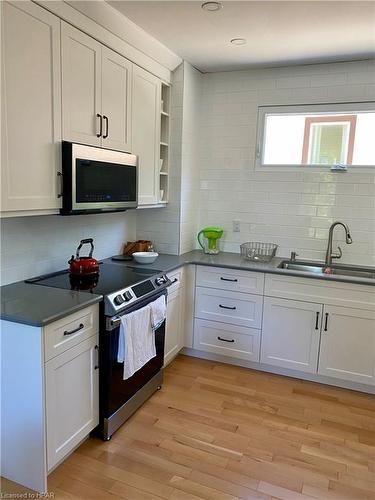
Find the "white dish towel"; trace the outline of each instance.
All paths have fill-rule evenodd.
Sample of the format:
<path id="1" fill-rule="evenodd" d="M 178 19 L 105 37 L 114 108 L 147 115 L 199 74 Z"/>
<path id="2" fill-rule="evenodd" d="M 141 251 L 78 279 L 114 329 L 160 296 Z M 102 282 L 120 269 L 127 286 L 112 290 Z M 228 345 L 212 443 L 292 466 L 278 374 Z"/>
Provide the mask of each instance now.
<path id="1" fill-rule="evenodd" d="M 166 316 L 166 298 L 164 294 L 157 299 L 151 303 L 149 304 L 151 308 L 151 318 L 153 330 L 156 330 L 162 323 L 165 320 Z"/>
<path id="2" fill-rule="evenodd" d="M 121 322 L 119 336 L 119 344 L 117 360 L 119 363 L 124 362 L 123 380 L 125 380 L 131 377 L 137 371 L 141 368 L 151 359 L 156 356 L 155 335 L 152 327 L 151 308 L 149 304 L 141 309 L 128 314 L 121 316 Z"/>

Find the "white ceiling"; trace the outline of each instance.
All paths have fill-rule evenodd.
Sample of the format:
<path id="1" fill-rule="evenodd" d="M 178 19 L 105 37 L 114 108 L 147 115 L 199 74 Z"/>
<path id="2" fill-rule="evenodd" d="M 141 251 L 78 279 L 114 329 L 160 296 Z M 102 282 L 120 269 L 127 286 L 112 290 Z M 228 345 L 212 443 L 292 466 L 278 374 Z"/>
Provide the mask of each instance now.
<path id="1" fill-rule="evenodd" d="M 222 1 L 223 8 L 217 12 L 212 13 L 201 10 L 201 1 L 143 1 L 111 0 L 111 5 L 173 51 L 203 72 L 243 69 L 251 67 L 334 61 L 366 58 L 375 56 L 375 1 L 266 1 Z M 235 46 L 230 43 L 231 38 L 247 38 L 247 45 Z"/>

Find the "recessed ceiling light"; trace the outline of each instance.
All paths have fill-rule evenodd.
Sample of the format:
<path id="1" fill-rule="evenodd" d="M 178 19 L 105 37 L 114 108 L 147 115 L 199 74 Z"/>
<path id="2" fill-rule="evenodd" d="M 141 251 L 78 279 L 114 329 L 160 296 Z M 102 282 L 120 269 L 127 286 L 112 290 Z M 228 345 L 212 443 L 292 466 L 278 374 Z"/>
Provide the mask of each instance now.
<path id="1" fill-rule="evenodd" d="M 234 45 L 238 45 L 238 46 L 247 44 L 247 40 L 243 38 L 235 38 L 230 40 L 230 43 Z"/>
<path id="2" fill-rule="evenodd" d="M 214 1 L 209 1 L 202 3 L 201 6 L 202 9 L 211 12 L 215 12 L 221 10 L 223 6 L 220 2 Z"/>

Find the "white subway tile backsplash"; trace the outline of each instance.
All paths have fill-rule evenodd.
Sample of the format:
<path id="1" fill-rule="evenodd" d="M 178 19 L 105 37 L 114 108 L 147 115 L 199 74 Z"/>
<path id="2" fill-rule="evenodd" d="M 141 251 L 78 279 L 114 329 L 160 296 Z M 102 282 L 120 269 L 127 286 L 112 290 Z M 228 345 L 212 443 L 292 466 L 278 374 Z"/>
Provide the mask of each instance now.
<path id="1" fill-rule="evenodd" d="M 81 239 L 92 237 L 95 245 L 94 256 L 99 260 L 121 252 L 125 241 L 135 239 L 135 211 L 128 211 L 123 213 L 113 214 L 88 215 L 71 217 L 51 216 L 9 218 L 1 220 L 2 251 L 1 258 L 1 285 L 43 274 L 57 271 L 68 267 L 68 260 L 75 251 Z"/>
<path id="2" fill-rule="evenodd" d="M 310 87 L 311 85 L 311 78 L 307 76 L 293 76 L 291 77 L 285 77 L 277 78 L 276 81 L 276 87 L 279 88 L 286 89 L 299 88 L 303 88 Z"/>
<path id="3" fill-rule="evenodd" d="M 343 245 L 343 262 L 375 265 L 374 247 L 375 235 L 375 172 L 371 169 L 367 172 L 336 173 L 304 170 L 291 172 L 264 171 L 254 170 L 254 158 L 258 105 L 270 105 L 338 102 L 345 101 L 363 101 L 375 98 L 375 61 L 360 61 L 252 70 L 203 75 L 203 103 L 201 124 L 200 197 L 200 225 L 212 224 L 223 225 L 225 232 L 220 247 L 227 251 L 239 252 L 239 242 L 249 240 L 274 241 L 280 245 L 279 255 L 287 256 L 291 250 L 300 252 L 301 258 L 320 259 L 324 258 L 329 226 L 337 219 L 343 219 L 351 228 L 354 241 L 352 245 Z M 241 233 L 232 233 L 232 220 L 241 220 Z M 343 237 L 338 230 L 334 237 L 339 241 Z"/>

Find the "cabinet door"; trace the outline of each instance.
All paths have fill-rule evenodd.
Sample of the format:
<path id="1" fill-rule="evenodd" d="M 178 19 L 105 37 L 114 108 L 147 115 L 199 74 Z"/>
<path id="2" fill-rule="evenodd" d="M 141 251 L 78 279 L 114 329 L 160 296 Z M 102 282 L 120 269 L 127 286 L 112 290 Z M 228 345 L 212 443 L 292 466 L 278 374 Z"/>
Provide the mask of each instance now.
<path id="1" fill-rule="evenodd" d="M 97 146 L 101 145 L 101 137 L 97 137 L 100 132 L 100 119 L 96 116 L 101 113 L 101 44 L 86 34 L 63 22 L 61 27 L 62 53 L 62 82 L 63 136 L 64 140 Z"/>
<path id="2" fill-rule="evenodd" d="M 60 19 L 32 2 L 19 2 L 15 3 L 1 2 L 2 16 L 2 149 L 1 157 L 2 171 L 2 195 L 1 210 L 6 211 L 18 211 L 55 209 L 59 208 L 57 173 L 60 169 L 61 113 L 60 60 Z"/>
<path id="3" fill-rule="evenodd" d="M 98 334 L 59 355 L 45 364 L 46 396 L 47 442 L 47 457 L 48 471 L 52 468 L 80 443 L 99 422 L 99 402 L 98 371 L 97 367 L 98 359 Z"/>
<path id="4" fill-rule="evenodd" d="M 133 153 L 137 154 L 139 158 L 138 181 L 138 204 L 142 205 L 155 204 L 159 198 L 159 180 L 160 130 L 161 83 L 157 78 L 141 68 L 134 66 L 133 71 L 133 94 L 132 117 L 133 147 Z"/>
<path id="5" fill-rule="evenodd" d="M 165 343 L 164 366 L 165 366 L 176 356 L 183 346 L 182 341 L 183 337 L 182 332 L 183 302 L 183 288 L 180 288 L 168 295 L 167 312 L 166 324 Z"/>
<path id="6" fill-rule="evenodd" d="M 131 97 L 132 75 L 132 63 L 123 57 L 111 50 L 103 46 L 102 49 L 102 102 L 103 124 L 103 137 L 102 146 L 108 148 L 125 151 L 131 151 Z"/>
<path id="7" fill-rule="evenodd" d="M 261 362 L 272 365 L 310 373 L 316 373 L 317 369 L 318 356 L 322 310 L 322 304 L 265 297 L 264 305 L 261 356 Z"/>
<path id="8" fill-rule="evenodd" d="M 371 385 L 375 385 L 375 312 L 373 311 L 324 305 L 319 364 L 319 374 Z"/>

